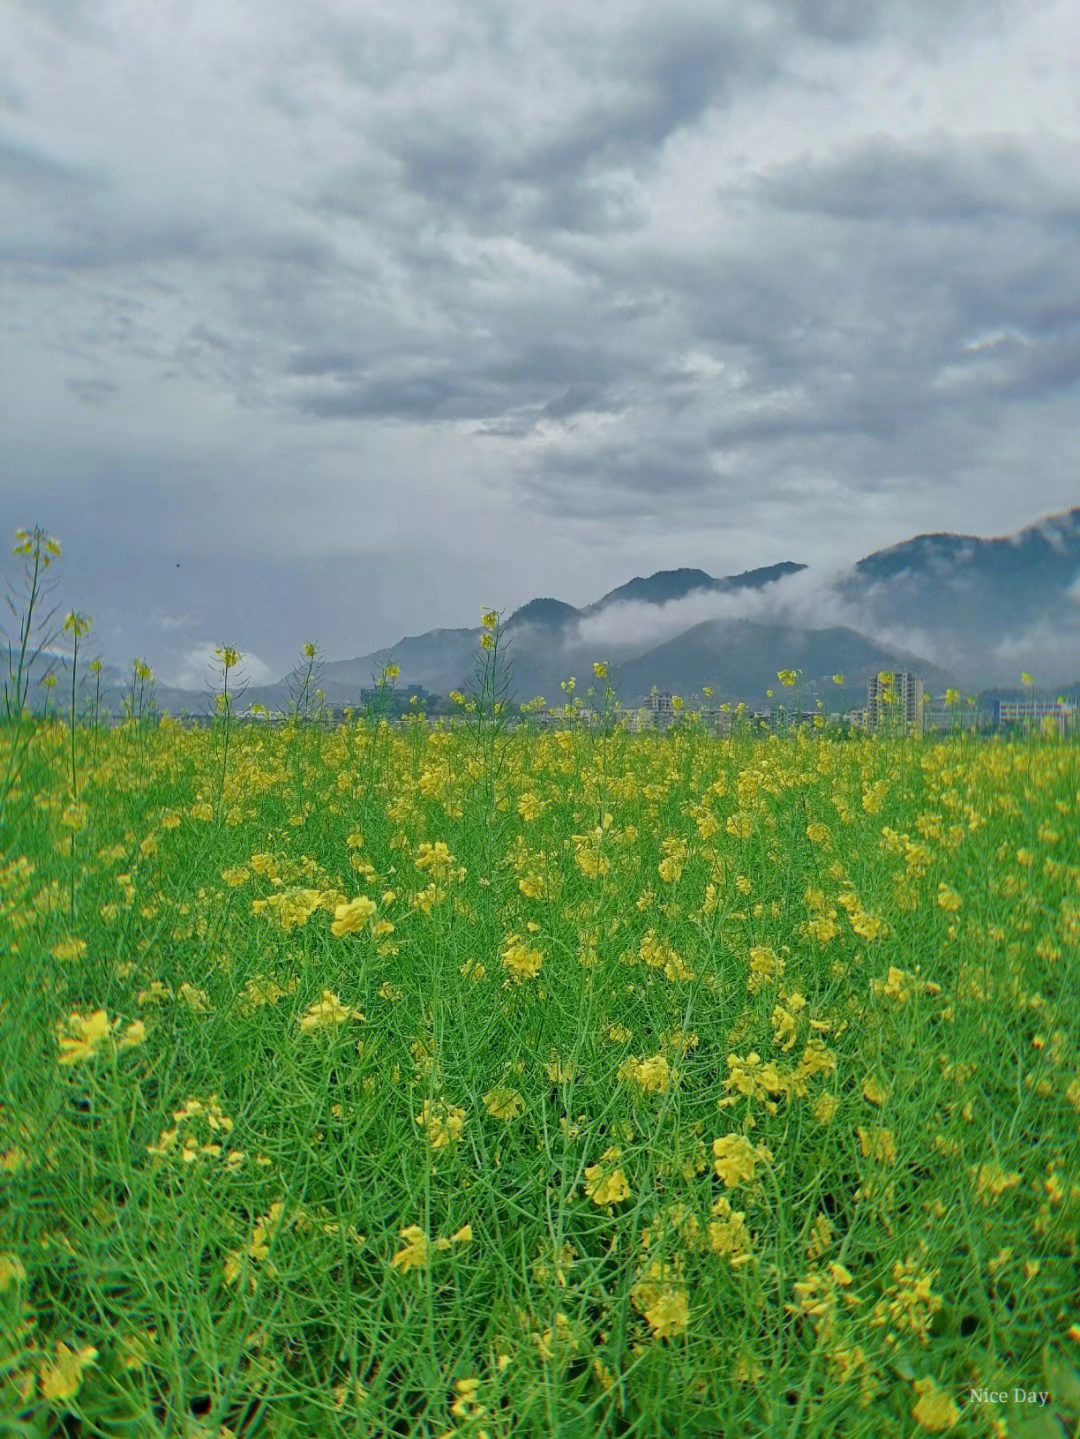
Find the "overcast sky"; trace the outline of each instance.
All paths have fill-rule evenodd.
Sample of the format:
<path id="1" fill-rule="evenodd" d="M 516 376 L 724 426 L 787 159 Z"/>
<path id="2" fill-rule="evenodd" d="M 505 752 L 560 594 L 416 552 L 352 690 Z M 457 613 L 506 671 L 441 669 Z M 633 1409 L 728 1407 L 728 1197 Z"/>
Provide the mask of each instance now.
<path id="1" fill-rule="evenodd" d="M 0 525 L 42 525 L 62 541 L 58 600 L 95 616 L 89 651 L 125 668 L 139 654 L 165 682 L 201 684 L 210 648 L 228 642 L 249 653 L 248 678 L 280 677 L 308 639 L 342 659 L 435 627 L 476 626 L 482 605 L 511 610 L 540 594 L 583 605 L 637 574 L 690 565 L 718 576 L 788 559 L 829 570 L 925 531 L 1008 534 L 1080 496 L 1080 11 L 1073 0 L 667 0 L 667 4 L 354 0 L 5 0 L 0 11 Z"/>

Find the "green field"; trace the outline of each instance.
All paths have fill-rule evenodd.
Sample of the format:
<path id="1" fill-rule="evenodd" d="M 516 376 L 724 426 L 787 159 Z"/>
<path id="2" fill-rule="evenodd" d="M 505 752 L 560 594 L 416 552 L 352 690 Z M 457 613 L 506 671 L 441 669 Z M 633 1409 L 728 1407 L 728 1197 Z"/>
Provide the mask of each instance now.
<path id="1" fill-rule="evenodd" d="M 1080 1022 L 1079 750 L 1075 744 L 846 739 L 825 733 L 717 740 L 689 720 L 662 736 L 609 727 L 542 734 L 376 724 L 239 729 L 226 709 L 212 729 L 12 723 L 0 731 L 0 774 L 19 743 L 0 840 L 0 1433 L 15 1435 L 829 1436 L 1080 1433 Z"/>

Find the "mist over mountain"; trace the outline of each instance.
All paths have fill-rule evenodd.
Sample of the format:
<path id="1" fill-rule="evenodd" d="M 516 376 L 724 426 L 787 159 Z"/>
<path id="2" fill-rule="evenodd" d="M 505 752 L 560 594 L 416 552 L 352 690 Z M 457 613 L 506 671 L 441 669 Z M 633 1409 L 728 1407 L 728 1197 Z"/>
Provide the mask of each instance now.
<path id="1" fill-rule="evenodd" d="M 662 671 L 668 679 L 663 688 L 685 695 L 701 692 L 702 676 L 713 676 L 711 703 L 746 701 L 756 707 L 769 705 L 768 691 L 782 692 L 776 678 L 780 667 L 799 670 L 799 708 L 811 707 L 821 697 L 826 711 L 849 708 L 865 700 L 865 678 L 884 669 L 909 669 L 920 673 L 928 691 L 945 687 L 949 677 L 913 656 L 882 647 L 852 630 L 841 627 L 812 629 L 742 620 L 701 622 L 677 637 L 608 672 L 619 693 L 644 695 L 651 686 L 650 676 Z M 845 683 L 837 688 L 831 676 L 842 673 Z"/>
<path id="2" fill-rule="evenodd" d="M 969 535 L 927 534 L 870 554 L 849 569 L 823 574 L 794 561 L 720 577 L 689 567 L 632 579 L 579 609 L 550 596 L 534 598 L 504 620 L 499 654 L 510 663 L 510 703 L 543 696 L 552 709 L 566 702 L 560 683 L 574 675 L 579 698 L 594 682 L 592 663 L 606 660 L 609 680 L 626 708 L 637 707 L 653 686 L 695 700 L 710 685 L 714 699 L 765 708 L 779 669 L 798 669 L 801 699 L 822 698 L 828 711 L 859 704 L 867 677 L 884 669 L 909 669 L 921 675 L 930 694 L 952 685 L 967 691 L 1017 688 L 1021 671 L 1029 671 L 1044 690 L 1075 688 L 1080 673 L 1080 507 L 1041 519 L 1014 535 L 987 539 Z M 481 627 L 436 628 L 356 658 L 322 662 L 318 680 L 330 705 L 356 704 L 388 663 L 399 666 L 398 689 L 415 684 L 438 696 L 468 689 L 475 677 Z M 168 713 L 212 709 L 212 682 L 197 691 L 157 687 L 157 706 Z M 289 676 L 245 689 L 244 704 L 258 701 L 272 710 L 286 709 L 297 682 Z M 59 679 L 50 704 L 62 709 L 70 678 L 69 661 L 54 653 L 35 666 L 30 698 L 40 708 L 40 679 L 48 660 Z M 109 667 L 102 672 L 102 702 L 116 713 L 131 677 Z M 93 680 L 81 670 L 83 696 L 93 693 Z M 831 683 L 836 672 L 846 677 L 842 691 Z"/>
<path id="3" fill-rule="evenodd" d="M 1014 683 L 1020 670 L 1060 677 L 1080 675 L 1080 507 L 1042 519 L 1012 536 L 990 539 L 948 534 L 924 535 L 864 558 L 837 585 L 839 597 L 863 611 L 862 629 L 889 643 L 907 642 L 912 649 L 958 675 L 964 685 Z"/>

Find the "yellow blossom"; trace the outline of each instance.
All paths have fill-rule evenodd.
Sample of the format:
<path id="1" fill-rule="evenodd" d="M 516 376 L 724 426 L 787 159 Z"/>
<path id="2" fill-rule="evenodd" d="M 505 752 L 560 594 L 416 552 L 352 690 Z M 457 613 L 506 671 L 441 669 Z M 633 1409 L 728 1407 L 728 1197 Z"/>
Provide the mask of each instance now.
<path id="1" fill-rule="evenodd" d="M 209 1007 L 209 997 L 205 991 L 185 981 L 179 988 L 178 995 L 193 1012 L 206 1012 Z"/>
<path id="2" fill-rule="evenodd" d="M 666 1093 L 672 1074 L 669 1063 L 664 1055 L 657 1054 L 643 1061 L 639 1061 L 631 1055 L 620 1065 L 617 1076 L 620 1079 L 630 1079 L 646 1092 Z"/>
<path id="3" fill-rule="evenodd" d="M 871 1157 L 878 1162 L 888 1164 L 895 1160 L 897 1151 L 892 1133 L 889 1129 L 877 1127 L 866 1128 L 861 1126 L 856 1129 L 864 1157 Z"/>
<path id="4" fill-rule="evenodd" d="M 58 1063 L 65 1066 L 97 1056 L 101 1045 L 110 1034 L 110 1028 L 107 1011 L 99 1008 L 87 1017 L 73 1012 L 67 1021 L 58 1023 L 58 1041 L 61 1052 Z M 71 1034 L 63 1034 L 65 1027 Z"/>
<path id="5" fill-rule="evenodd" d="M 943 882 L 939 884 L 937 903 L 944 910 L 948 912 L 958 912 L 962 905 L 961 896 L 952 888 Z"/>
<path id="6" fill-rule="evenodd" d="M 713 1141 L 714 1166 L 717 1176 L 723 1179 L 727 1188 L 732 1188 L 740 1183 L 754 1179 L 756 1164 L 772 1160 L 771 1152 L 763 1146 L 754 1147 L 744 1135 L 727 1134 Z"/>
<path id="7" fill-rule="evenodd" d="M 645 1273 L 631 1289 L 631 1299 L 635 1306 L 646 1318 L 655 1337 L 660 1338 L 674 1337 L 683 1332 L 689 1322 L 689 1308 L 684 1287 L 675 1275 L 669 1274 L 659 1261 L 652 1261 Z"/>
<path id="8" fill-rule="evenodd" d="M 496 1088 L 483 1095 L 483 1101 L 488 1112 L 493 1117 L 508 1121 L 517 1118 L 524 1110 L 525 1106 L 522 1097 L 516 1090 L 504 1088 Z"/>
<path id="9" fill-rule="evenodd" d="M 424 1127 L 433 1148 L 444 1148 L 460 1140 L 467 1112 L 462 1108 L 438 1101 L 425 1100 L 421 1115 L 416 1117 L 416 1123 Z"/>
<path id="10" fill-rule="evenodd" d="M 587 1197 L 591 1198 L 596 1205 L 601 1206 L 619 1203 L 630 1196 L 630 1190 L 621 1168 L 617 1168 L 609 1173 L 605 1172 L 603 1163 L 587 1166 L 584 1172 L 586 1180 L 585 1190 Z M 608 1150 L 607 1154 L 618 1157 L 618 1151 Z"/>
<path id="11" fill-rule="evenodd" d="M 418 1268 L 426 1267 L 430 1259 L 430 1244 L 424 1232 L 415 1224 L 400 1231 L 401 1238 L 406 1241 L 405 1246 L 391 1258 L 391 1266 L 399 1269 L 404 1273 L 414 1267 Z"/>
<path id="12" fill-rule="evenodd" d="M 946 1390 L 938 1387 L 932 1379 L 915 1379 L 915 1391 L 919 1396 L 919 1402 L 912 1411 L 912 1417 L 921 1429 L 928 1429 L 930 1433 L 944 1433 L 960 1422 L 961 1414 Z"/>
<path id="13" fill-rule="evenodd" d="M 54 1361 L 41 1360 L 40 1375 L 43 1398 L 52 1401 L 64 1401 L 74 1397 L 81 1385 L 83 1370 L 96 1360 L 99 1351 L 91 1346 L 85 1346 L 77 1350 L 70 1349 L 65 1343 L 57 1341 Z"/>
<path id="14" fill-rule="evenodd" d="M 539 974 L 543 960 L 543 955 L 538 949 L 526 947 L 514 935 L 502 955 L 502 961 L 512 980 L 517 983 L 525 979 L 535 978 Z"/>
<path id="15" fill-rule="evenodd" d="M 311 1005 L 305 1014 L 298 1021 L 301 1029 L 307 1031 L 320 1027 L 328 1027 L 341 1024 L 350 1019 L 363 1020 L 365 1016 L 358 1010 L 344 1006 L 337 994 L 328 989 L 324 989 L 320 1000 Z"/>
<path id="16" fill-rule="evenodd" d="M 57 959 L 63 961 L 69 961 L 81 959 L 85 956 L 87 949 L 86 941 L 76 937 L 70 936 L 54 946 L 50 952 Z"/>
<path id="17" fill-rule="evenodd" d="M 370 922 L 376 911 L 376 903 L 367 896 L 359 896 L 346 903 L 335 906 L 333 923 L 331 927 L 331 934 L 335 937 L 343 937 L 347 935 L 361 932 Z"/>
<path id="18" fill-rule="evenodd" d="M 18 1257 L 10 1253 L 0 1253 L 0 1292 L 6 1290 L 13 1281 L 20 1281 L 25 1278 L 25 1269 Z"/>

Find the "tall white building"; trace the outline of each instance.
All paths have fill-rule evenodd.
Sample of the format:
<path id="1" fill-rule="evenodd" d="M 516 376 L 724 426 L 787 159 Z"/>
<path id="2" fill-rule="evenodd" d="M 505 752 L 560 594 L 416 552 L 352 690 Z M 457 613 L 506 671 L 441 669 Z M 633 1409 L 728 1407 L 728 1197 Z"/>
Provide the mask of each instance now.
<path id="1" fill-rule="evenodd" d="M 920 724 L 924 693 L 923 680 L 908 672 L 901 671 L 870 676 L 867 683 L 867 705 L 866 718 L 867 726 L 872 729 L 878 728 L 881 722 L 907 725 Z"/>

